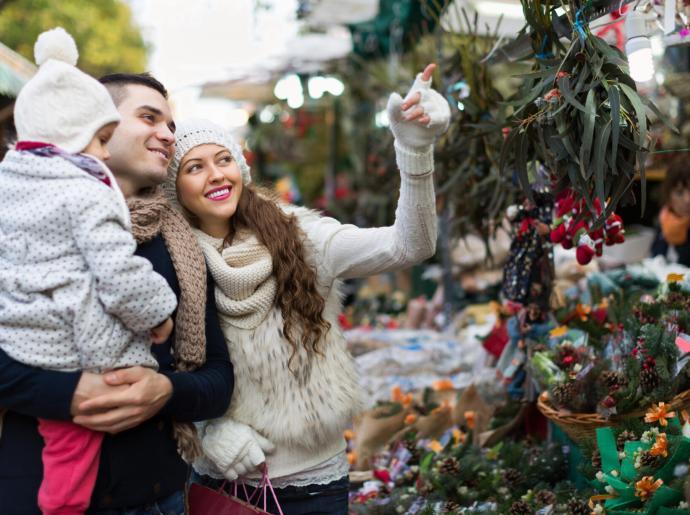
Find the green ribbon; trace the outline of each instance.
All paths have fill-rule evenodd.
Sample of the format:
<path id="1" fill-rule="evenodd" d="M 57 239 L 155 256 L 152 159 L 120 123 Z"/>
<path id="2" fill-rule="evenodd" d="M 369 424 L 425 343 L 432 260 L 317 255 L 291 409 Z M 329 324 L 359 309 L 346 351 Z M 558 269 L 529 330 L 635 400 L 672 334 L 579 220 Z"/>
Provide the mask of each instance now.
<path id="1" fill-rule="evenodd" d="M 674 469 L 679 463 L 686 462 L 690 459 L 690 439 L 681 436 L 667 435 L 669 447 L 675 450 L 662 467 L 653 476 L 654 480 L 661 479 L 664 483 L 644 505 L 644 511 L 630 511 L 630 508 L 639 508 L 643 503 L 635 494 L 635 482 L 639 474 L 635 466 L 635 453 L 639 450 L 647 451 L 654 445 L 650 442 L 632 441 L 627 441 L 624 448 L 625 456 L 621 462 L 616 444 L 616 440 L 612 427 L 605 427 L 596 429 L 596 439 L 602 462 L 603 483 L 611 487 L 615 492 L 616 497 L 607 500 L 603 503 L 607 513 L 611 515 L 672 515 L 683 513 L 687 515 L 688 511 L 668 507 L 677 505 L 682 499 L 683 493 L 666 485 L 674 479 Z M 668 422 L 672 426 L 680 428 L 680 421 L 675 418 Z"/>
<path id="2" fill-rule="evenodd" d="M 680 492 L 665 485 L 662 485 L 654 494 L 647 504 L 647 512 L 651 515 L 657 514 L 662 507 L 676 506 L 683 498 L 683 494 Z"/>
<path id="3" fill-rule="evenodd" d="M 688 462 L 690 459 L 690 439 L 680 436 L 667 436 L 669 443 L 669 447 L 673 446 L 675 449 L 673 453 L 668 460 L 655 475 L 655 478 L 661 478 L 666 484 L 674 479 L 674 470 L 676 466 L 682 462 Z"/>

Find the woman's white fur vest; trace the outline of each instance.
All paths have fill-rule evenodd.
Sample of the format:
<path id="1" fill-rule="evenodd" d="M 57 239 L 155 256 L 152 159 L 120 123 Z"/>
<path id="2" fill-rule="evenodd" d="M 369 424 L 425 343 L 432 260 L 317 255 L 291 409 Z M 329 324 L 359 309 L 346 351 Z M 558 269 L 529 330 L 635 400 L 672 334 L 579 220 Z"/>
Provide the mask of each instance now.
<path id="1" fill-rule="evenodd" d="M 338 230 L 333 224 L 319 224 L 323 218 L 314 211 L 290 206 L 283 209 L 296 215 L 300 226 L 306 235 L 305 248 L 309 262 L 316 266 L 320 293 L 325 297 L 324 319 L 332 325 L 320 342 L 318 353 L 298 347 L 288 369 L 288 365 L 293 349 L 283 335 L 283 319 L 280 309 L 274 306 L 256 329 L 242 329 L 231 325 L 219 313 L 235 374 L 235 389 L 227 417 L 250 426 L 266 437 L 277 446 L 296 446 L 316 450 L 342 437 L 342 432 L 360 408 L 360 395 L 357 372 L 338 323 L 338 316 L 341 310 L 340 282 L 331 275 L 320 259 L 321 247 L 329 238 L 329 231 Z"/>

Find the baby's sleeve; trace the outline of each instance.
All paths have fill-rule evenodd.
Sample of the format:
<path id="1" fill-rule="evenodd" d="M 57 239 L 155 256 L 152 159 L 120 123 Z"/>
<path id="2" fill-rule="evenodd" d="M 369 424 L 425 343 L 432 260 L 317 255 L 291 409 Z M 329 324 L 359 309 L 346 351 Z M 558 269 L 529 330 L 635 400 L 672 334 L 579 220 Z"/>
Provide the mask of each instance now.
<path id="1" fill-rule="evenodd" d="M 127 227 L 117 192 L 90 178 L 79 180 L 79 190 L 70 205 L 72 228 L 77 245 L 96 281 L 97 295 L 108 313 L 118 318 L 132 331 L 145 331 L 158 326 L 172 314 L 177 304 L 176 296 L 165 279 L 154 271 L 149 261 L 134 254 L 137 244 Z"/>

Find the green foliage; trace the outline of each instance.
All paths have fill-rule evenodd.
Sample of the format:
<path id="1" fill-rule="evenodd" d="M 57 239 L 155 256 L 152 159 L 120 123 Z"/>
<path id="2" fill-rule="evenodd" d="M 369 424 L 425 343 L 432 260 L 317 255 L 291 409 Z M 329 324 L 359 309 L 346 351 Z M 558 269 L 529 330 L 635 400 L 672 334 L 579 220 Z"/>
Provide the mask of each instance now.
<path id="1" fill-rule="evenodd" d="M 523 7 L 531 32 L 536 61 L 532 72 L 524 76 L 523 88 L 511 103 L 515 110 L 510 121 L 511 130 L 503 147 L 501 162 L 504 169 L 516 172 L 524 189 L 529 189 L 528 163 L 535 159 L 545 164 L 558 181 L 557 189 L 572 188 L 583 199 L 596 222 L 602 224 L 621 200 L 634 201 L 630 189 L 636 173 L 640 173 L 642 190 L 641 207 L 644 211 L 646 199 L 645 160 L 653 145 L 648 130 L 650 123 L 645 109 L 649 108 L 661 117 L 654 105 L 637 93 L 634 81 L 630 78 L 625 57 L 620 51 L 589 32 L 585 20 L 590 2 L 578 10 L 580 3 L 563 1 L 563 6 L 572 26 L 571 41 L 566 49 L 561 44 L 550 19 L 559 3 L 523 0 Z M 594 206 L 594 197 L 606 208 L 600 217 Z"/>
<path id="2" fill-rule="evenodd" d="M 130 8 L 121 0 L 60 0 L 14 0 L 0 10 L 0 31 L 3 43 L 33 62 L 33 46 L 37 36 L 43 31 L 56 27 L 61 26 L 71 33 L 77 44 L 80 54 L 79 67 L 96 77 L 113 72 L 141 72 L 145 70 L 147 50 L 138 27 L 133 22 Z"/>
<path id="3" fill-rule="evenodd" d="M 503 139 L 501 129 L 504 117 L 502 105 L 504 99 L 496 84 L 496 76 L 501 70 L 490 71 L 483 59 L 497 42 L 496 34 L 489 37 L 479 35 L 478 18 L 477 13 L 471 21 L 466 11 L 454 4 L 455 18 L 461 21 L 463 33 L 444 33 L 442 45 L 446 57 L 440 62 L 446 96 L 450 99 L 453 115 L 449 129 L 440 140 L 436 149 L 436 170 L 439 177 L 439 194 L 450 207 L 453 218 L 450 231 L 452 236 L 462 237 L 470 233 L 478 234 L 487 242 L 501 224 L 507 207 L 516 202 L 518 189 L 511 179 L 501 173 L 499 165 L 500 149 Z"/>

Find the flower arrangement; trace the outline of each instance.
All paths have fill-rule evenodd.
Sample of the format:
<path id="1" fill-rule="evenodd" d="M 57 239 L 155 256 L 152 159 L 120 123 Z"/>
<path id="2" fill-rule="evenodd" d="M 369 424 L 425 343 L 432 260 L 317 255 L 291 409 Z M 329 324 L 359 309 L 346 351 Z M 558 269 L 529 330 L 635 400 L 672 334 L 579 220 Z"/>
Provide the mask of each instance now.
<path id="1" fill-rule="evenodd" d="M 529 366 L 549 401 L 554 407 L 576 413 L 598 413 L 606 418 L 625 415 L 644 409 L 653 403 L 664 402 L 690 387 L 688 360 L 682 361 L 679 343 L 690 330 L 690 290 L 682 281 L 674 280 L 660 286 L 656 295 L 644 294 L 632 297 L 638 301 L 632 303 L 624 295 L 604 297 L 595 307 L 578 303 L 559 312 L 558 317 L 561 324 L 551 331 L 541 350 L 533 354 Z"/>
<path id="2" fill-rule="evenodd" d="M 676 413 L 662 402 L 650 406 L 644 419 L 647 424 L 639 438 L 629 429 L 617 431 L 609 427 L 597 429 L 596 439 L 597 447 L 594 455 L 598 469 L 592 482 L 600 492 L 589 500 L 593 513 L 606 513 L 610 515 L 621 515 L 633 513 L 647 514 L 662 513 L 667 515 L 688 513 L 688 505 L 685 500 L 683 490 L 688 471 L 688 462 L 690 458 L 690 424 L 687 420 L 687 413 L 682 413 L 684 424 Z"/>

